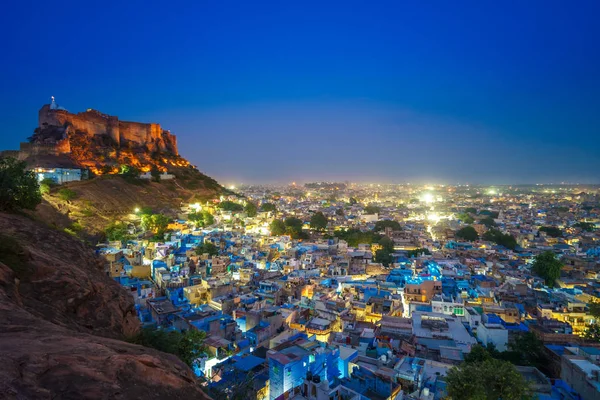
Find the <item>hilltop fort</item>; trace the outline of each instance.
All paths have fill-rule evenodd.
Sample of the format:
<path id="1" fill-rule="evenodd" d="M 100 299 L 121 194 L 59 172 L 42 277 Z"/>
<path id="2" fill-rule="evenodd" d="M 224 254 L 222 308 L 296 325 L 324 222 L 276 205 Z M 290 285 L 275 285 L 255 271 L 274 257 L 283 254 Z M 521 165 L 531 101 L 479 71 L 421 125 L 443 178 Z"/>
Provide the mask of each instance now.
<path id="1" fill-rule="evenodd" d="M 73 114 L 57 104 L 53 96 L 50 103 L 42 106 L 38 114 L 38 126 L 27 142 L 21 143 L 19 152 L 9 152 L 33 166 L 56 167 L 70 165 L 88 169 L 96 174 L 116 173 L 120 165 L 129 165 L 147 171 L 156 168 L 165 172 L 168 166 L 189 166 L 188 162 L 179 156 L 176 136 L 163 129 L 160 124 L 123 121 L 116 116 L 111 116 L 92 109 Z"/>

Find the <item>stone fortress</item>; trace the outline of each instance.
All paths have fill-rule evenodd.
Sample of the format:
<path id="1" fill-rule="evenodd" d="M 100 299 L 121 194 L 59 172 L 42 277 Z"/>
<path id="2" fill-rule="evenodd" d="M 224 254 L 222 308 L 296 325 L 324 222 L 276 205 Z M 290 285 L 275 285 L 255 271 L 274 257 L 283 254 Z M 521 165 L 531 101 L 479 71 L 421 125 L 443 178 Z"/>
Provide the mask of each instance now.
<path id="1" fill-rule="evenodd" d="M 110 137 L 117 148 L 128 146 L 145 148 L 148 152 L 168 152 L 178 156 L 177 142 L 176 137 L 156 123 L 145 123 L 120 121 L 117 116 L 111 116 L 92 109 L 75 114 L 57 105 L 53 96 L 51 103 L 45 105 L 39 110 L 38 119 L 38 132 L 58 129 L 63 131 L 63 137 L 59 138 L 55 135 L 34 135 L 33 144 L 41 144 L 54 141 L 59 153 L 69 152 L 68 143 L 62 143 L 71 132 L 84 132 L 91 137 L 99 135 L 104 135 Z"/>
<path id="2" fill-rule="evenodd" d="M 169 166 L 184 167 L 190 164 L 179 156 L 176 137 L 156 123 L 145 123 L 122 121 L 117 117 L 108 115 L 92 109 L 74 114 L 58 105 L 52 96 L 50 104 L 45 104 L 38 112 L 38 126 L 27 142 L 21 142 L 19 150 L 0 152 L 0 156 L 10 156 L 26 161 L 30 168 L 73 168 L 88 169 L 96 174 L 117 173 L 120 165 L 136 166 L 141 172 L 149 172 L 153 167 L 165 172 Z"/>

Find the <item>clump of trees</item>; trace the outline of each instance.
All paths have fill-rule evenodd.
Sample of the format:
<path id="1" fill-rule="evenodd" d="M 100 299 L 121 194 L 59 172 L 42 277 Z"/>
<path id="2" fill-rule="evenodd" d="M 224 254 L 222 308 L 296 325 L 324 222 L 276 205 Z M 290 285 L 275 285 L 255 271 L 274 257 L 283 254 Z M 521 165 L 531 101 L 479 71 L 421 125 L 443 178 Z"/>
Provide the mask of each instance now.
<path id="1" fill-rule="evenodd" d="M 251 202 L 247 202 L 244 208 L 244 210 L 246 213 L 248 217 L 254 217 L 257 215 L 258 209 L 257 205 L 255 203 Z"/>
<path id="2" fill-rule="evenodd" d="M 595 231 L 596 227 L 594 223 L 589 222 L 585 222 L 581 221 L 582 222 L 578 222 L 572 226 L 579 228 L 587 232 L 591 232 Z"/>
<path id="3" fill-rule="evenodd" d="M 406 253 L 408 258 L 416 257 L 422 254 L 429 255 L 431 255 L 431 252 L 426 248 L 419 248 L 412 250 L 408 250 Z"/>
<path id="4" fill-rule="evenodd" d="M 480 220 L 479 223 L 484 225 L 489 228 L 496 227 L 497 225 L 492 217 L 485 217 Z"/>
<path id="5" fill-rule="evenodd" d="M 189 330 L 182 332 L 174 330 L 165 330 L 157 328 L 144 328 L 134 337 L 129 339 L 130 342 L 152 348 L 157 350 L 175 355 L 190 367 L 194 366 L 196 360 L 206 351 L 204 343 L 206 336 L 205 331 L 193 330 Z"/>
<path id="6" fill-rule="evenodd" d="M 515 249 L 517 245 L 516 239 L 512 235 L 507 233 L 505 234 L 500 231 L 496 229 L 490 229 L 482 235 L 484 240 L 493 242 L 497 244 L 505 247 L 511 250 Z"/>
<path id="7" fill-rule="evenodd" d="M 384 236 L 377 242 L 382 248 L 377 250 L 375 253 L 375 261 L 382 264 L 388 268 L 393 262 L 394 243 L 393 240 L 386 236 Z"/>
<path id="8" fill-rule="evenodd" d="M 381 208 L 377 206 L 373 205 L 368 205 L 364 207 L 364 212 L 367 214 L 378 214 L 381 212 Z M 351 203 L 352 205 L 352 200 Z"/>
<path id="9" fill-rule="evenodd" d="M 551 226 L 544 226 L 539 228 L 540 233 L 541 232 L 545 232 L 548 236 L 554 237 L 552 238 L 562 237 L 563 233 L 562 230 L 557 227 Z"/>
<path id="10" fill-rule="evenodd" d="M 350 247 L 357 247 L 360 243 L 368 244 L 372 244 L 377 242 L 381 239 L 381 235 L 372 231 L 366 231 L 364 232 L 358 229 L 350 228 L 351 229 L 341 230 L 335 231 L 334 236 L 338 238 L 347 242 Z"/>
<path id="11" fill-rule="evenodd" d="M 265 203 L 261 205 L 260 210 L 264 212 L 276 212 L 277 210 L 276 205 L 272 203 Z"/>
<path id="12" fill-rule="evenodd" d="M 114 221 L 105 228 L 104 233 L 108 241 L 125 241 L 130 240 L 131 236 L 129 232 L 129 228 L 127 224 L 123 222 L 119 221 Z"/>
<path id="13" fill-rule="evenodd" d="M 162 238 L 167 231 L 167 228 L 171 220 L 172 219 L 163 214 L 144 214 L 141 218 L 141 225 L 143 229 L 154 232 L 157 238 Z"/>
<path id="14" fill-rule="evenodd" d="M 244 210 L 244 206 L 238 203 L 231 201 L 221 201 L 223 202 L 219 203 L 219 208 L 225 211 L 236 212 L 240 212 Z"/>
<path id="15" fill-rule="evenodd" d="M 392 220 L 380 220 L 382 221 L 377 221 L 374 228 L 374 231 L 379 232 L 377 231 L 382 231 L 389 227 L 390 228 L 394 231 L 399 231 L 402 229 L 398 221 Z"/>
<path id="16" fill-rule="evenodd" d="M 555 254 L 550 251 L 545 251 L 535 257 L 532 266 L 532 271 L 536 274 L 541 277 L 545 280 L 546 285 L 553 287 L 556 280 L 560 277 L 560 273 L 563 265 L 561 261 L 557 259 Z"/>
<path id="17" fill-rule="evenodd" d="M 475 241 L 479 239 L 479 236 L 476 230 L 471 226 L 466 226 L 466 227 L 459 229 L 455 234 L 456 237 L 469 241 Z"/>
<path id="18" fill-rule="evenodd" d="M 464 213 L 460 213 L 457 215 L 457 219 L 458 219 L 464 223 L 467 224 L 471 224 L 475 222 L 475 219 L 469 214 L 465 212 Z"/>
<path id="19" fill-rule="evenodd" d="M 327 228 L 328 220 L 326 216 L 320 211 L 318 211 L 311 216 L 310 224 L 311 228 L 318 231 L 322 231 L 326 229 Z"/>
<path id="20" fill-rule="evenodd" d="M 210 212 L 206 211 L 200 211 L 196 212 L 193 212 L 188 214 L 188 220 L 193 222 L 196 226 L 203 226 L 201 227 L 209 226 L 213 224 L 214 224 L 214 217 Z"/>
<path id="21" fill-rule="evenodd" d="M 41 203 L 42 197 L 35 173 L 26 169 L 26 162 L 10 158 L 0 158 L 0 210 L 5 211 L 16 211 L 26 209 L 31 210 L 35 209 L 37 205 Z"/>
<path id="22" fill-rule="evenodd" d="M 472 362 L 466 362 L 457 367 L 450 369 L 446 377 L 448 395 L 454 400 L 489 399 L 517 400 L 532 399 L 531 391 L 527 382 L 523 376 L 519 373 L 511 363 L 496 359 L 490 357 L 480 361 Z"/>
<path id="23" fill-rule="evenodd" d="M 304 239 L 308 238 L 307 233 L 302 230 L 303 225 L 303 221 L 298 218 L 294 217 L 289 217 L 284 220 L 276 219 L 271 222 L 270 227 L 271 234 L 275 236 L 285 235 L 285 234 L 289 235 L 293 239 Z"/>
<path id="24" fill-rule="evenodd" d="M 195 251 L 197 255 L 200 255 L 207 254 L 212 257 L 217 256 L 218 254 L 218 249 L 216 245 L 209 241 L 203 243 L 196 247 Z"/>

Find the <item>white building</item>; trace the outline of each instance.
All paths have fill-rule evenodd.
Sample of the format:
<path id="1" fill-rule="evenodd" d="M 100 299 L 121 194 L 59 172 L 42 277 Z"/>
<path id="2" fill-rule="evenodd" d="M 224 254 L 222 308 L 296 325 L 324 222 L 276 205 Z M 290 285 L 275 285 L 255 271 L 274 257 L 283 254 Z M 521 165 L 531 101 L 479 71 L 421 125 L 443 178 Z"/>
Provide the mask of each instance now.
<path id="1" fill-rule="evenodd" d="M 507 350 L 508 336 L 508 330 L 503 326 L 499 324 L 485 323 L 481 323 L 477 330 L 477 334 L 478 338 L 485 347 L 490 343 L 493 344 L 498 351 L 502 352 Z"/>

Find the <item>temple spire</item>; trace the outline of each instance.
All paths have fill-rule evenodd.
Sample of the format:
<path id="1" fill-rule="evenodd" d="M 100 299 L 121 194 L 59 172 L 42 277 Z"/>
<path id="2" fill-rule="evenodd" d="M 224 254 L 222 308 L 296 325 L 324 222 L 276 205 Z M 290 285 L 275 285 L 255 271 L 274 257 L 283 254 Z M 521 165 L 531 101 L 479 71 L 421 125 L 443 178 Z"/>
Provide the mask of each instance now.
<path id="1" fill-rule="evenodd" d="M 57 109 L 58 107 L 55 101 L 55 97 L 53 96 L 51 96 L 51 100 L 50 109 Z"/>

